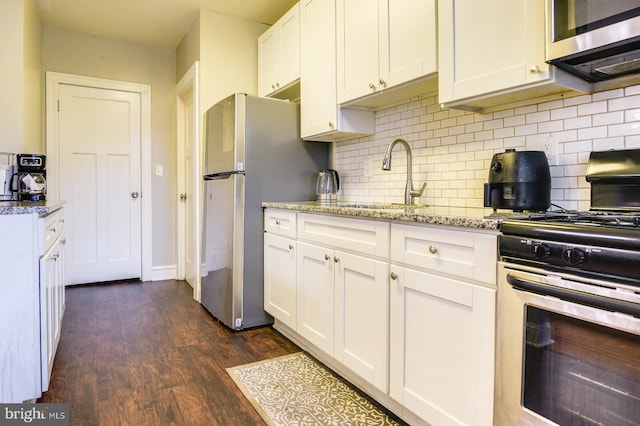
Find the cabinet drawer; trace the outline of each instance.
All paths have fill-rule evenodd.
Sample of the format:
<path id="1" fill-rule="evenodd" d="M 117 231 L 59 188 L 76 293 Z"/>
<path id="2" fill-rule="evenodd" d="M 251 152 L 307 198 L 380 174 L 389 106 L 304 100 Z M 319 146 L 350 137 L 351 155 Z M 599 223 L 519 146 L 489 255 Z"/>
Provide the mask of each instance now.
<path id="1" fill-rule="evenodd" d="M 494 286 L 496 285 L 497 251 L 497 235 L 453 230 L 447 228 L 393 224 L 391 228 L 391 257 L 392 261 L 420 268 L 428 269 L 452 275 L 485 282 Z"/>
<path id="2" fill-rule="evenodd" d="M 300 239 L 334 247 L 381 257 L 388 257 L 389 251 L 389 223 L 369 220 L 353 219 L 340 217 L 305 214 L 298 214 L 298 235 Z"/>
<path id="3" fill-rule="evenodd" d="M 283 210 L 266 209 L 264 215 L 264 228 L 266 232 L 291 238 L 296 238 L 296 229 L 297 231 L 296 222 L 297 216 L 296 212 Z"/>
<path id="4" fill-rule="evenodd" d="M 40 218 L 41 235 L 39 251 L 39 255 L 44 254 L 52 245 L 58 237 L 62 234 L 64 227 L 64 222 L 63 209 L 59 209 Z"/>

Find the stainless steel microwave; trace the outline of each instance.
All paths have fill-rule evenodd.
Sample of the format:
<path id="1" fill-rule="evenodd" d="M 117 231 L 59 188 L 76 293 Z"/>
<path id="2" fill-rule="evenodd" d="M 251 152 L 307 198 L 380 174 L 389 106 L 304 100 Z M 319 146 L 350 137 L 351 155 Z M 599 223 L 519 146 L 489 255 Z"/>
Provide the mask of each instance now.
<path id="1" fill-rule="evenodd" d="M 546 49 L 547 61 L 566 71 L 593 83 L 633 73 L 640 73 L 640 0 L 545 0 L 547 21 L 546 36 Z"/>

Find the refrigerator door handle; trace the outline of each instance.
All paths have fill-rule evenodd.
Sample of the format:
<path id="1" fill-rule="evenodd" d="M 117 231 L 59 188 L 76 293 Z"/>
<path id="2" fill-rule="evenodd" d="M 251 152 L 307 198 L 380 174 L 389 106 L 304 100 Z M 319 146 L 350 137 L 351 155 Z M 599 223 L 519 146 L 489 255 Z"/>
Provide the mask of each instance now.
<path id="1" fill-rule="evenodd" d="M 204 175 L 203 178 L 205 181 L 218 180 L 222 180 L 227 179 L 233 175 L 236 174 L 245 175 L 245 171 L 243 170 L 237 170 L 233 171 L 230 171 L 213 173 Z"/>

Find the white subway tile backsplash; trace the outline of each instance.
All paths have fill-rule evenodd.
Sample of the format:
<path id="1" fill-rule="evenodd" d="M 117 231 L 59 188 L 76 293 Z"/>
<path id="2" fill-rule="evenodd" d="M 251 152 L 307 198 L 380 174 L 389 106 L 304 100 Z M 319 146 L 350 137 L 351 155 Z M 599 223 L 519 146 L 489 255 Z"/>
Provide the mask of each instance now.
<path id="1" fill-rule="evenodd" d="M 596 150 L 640 148 L 640 85 L 567 98 L 534 105 L 484 114 L 441 108 L 435 96 L 375 112 L 376 135 L 335 143 L 336 168 L 340 173 L 341 181 L 340 200 L 371 202 L 403 202 L 406 173 L 406 155 L 403 148 L 398 146 L 394 150 L 391 171 L 382 171 L 380 167 L 387 146 L 396 138 L 404 138 L 413 149 L 413 180 L 416 188 L 427 182 L 427 189 L 418 202 L 438 207 L 445 214 L 473 214 L 469 211 L 483 206 L 483 185 L 487 180 L 490 161 L 494 153 L 510 148 L 525 150 L 528 137 L 552 136 L 558 143 L 558 165 L 550 167 L 552 179 L 551 202 L 564 208 L 586 210 L 590 205 L 590 186 L 584 177 L 590 152 Z M 364 177 L 364 162 L 371 158 L 374 167 L 372 177 Z"/>

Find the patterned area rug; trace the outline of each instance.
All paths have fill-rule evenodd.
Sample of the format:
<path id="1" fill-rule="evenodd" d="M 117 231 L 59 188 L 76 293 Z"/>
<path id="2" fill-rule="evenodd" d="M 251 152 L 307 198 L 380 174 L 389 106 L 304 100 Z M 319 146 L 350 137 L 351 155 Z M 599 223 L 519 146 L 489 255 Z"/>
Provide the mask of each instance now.
<path id="1" fill-rule="evenodd" d="M 302 352 L 226 369 L 240 389 L 260 414 L 267 424 L 287 426 L 300 425 L 365 425 L 370 426 L 399 424 L 380 410 L 356 391 L 320 364 Z"/>

